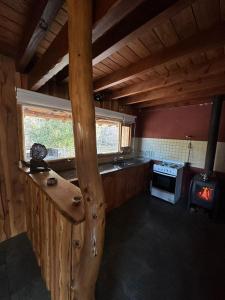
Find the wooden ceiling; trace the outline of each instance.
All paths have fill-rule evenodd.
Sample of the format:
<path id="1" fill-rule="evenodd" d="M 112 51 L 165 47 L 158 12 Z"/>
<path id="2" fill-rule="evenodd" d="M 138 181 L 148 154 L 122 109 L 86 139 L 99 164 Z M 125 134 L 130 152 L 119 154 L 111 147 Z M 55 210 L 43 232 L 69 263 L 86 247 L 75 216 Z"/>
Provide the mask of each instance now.
<path id="1" fill-rule="evenodd" d="M 94 0 L 93 37 L 93 82 L 95 92 L 109 91 L 112 99 L 118 100 L 123 104 L 142 109 L 147 107 L 153 109 L 164 106 L 165 107 L 209 102 L 212 95 L 225 93 L 225 0 L 138 0 L 134 1 L 126 0 Z M 18 70 L 28 74 L 29 89 L 37 90 L 47 82 L 52 79 L 58 82 L 68 82 L 68 60 L 67 7 L 65 2 L 61 0 L 43 0 L 39 1 L 31 0 L 0 0 L 0 45 L 2 52 L 16 58 Z"/>

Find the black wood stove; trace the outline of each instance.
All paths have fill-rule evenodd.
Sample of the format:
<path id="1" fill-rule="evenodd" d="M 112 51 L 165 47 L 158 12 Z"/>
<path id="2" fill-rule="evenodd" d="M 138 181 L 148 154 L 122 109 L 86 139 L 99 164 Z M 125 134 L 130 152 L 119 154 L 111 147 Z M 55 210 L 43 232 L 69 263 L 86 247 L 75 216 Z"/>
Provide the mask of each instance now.
<path id="1" fill-rule="evenodd" d="M 213 172 L 216 150 L 219 130 L 221 111 L 222 110 L 223 96 L 217 96 L 213 98 L 213 103 L 210 124 L 209 133 L 205 163 L 205 169 L 204 173 L 198 174 L 194 176 L 191 182 L 189 193 L 189 197 L 188 206 L 189 209 L 193 206 L 207 209 L 210 213 L 212 215 L 216 217 L 218 205 L 219 195 L 219 187 L 217 178 Z"/>
<path id="2" fill-rule="evenodd" d="M 215 211 L 217 203 L 219 194 L 219 188 L 217 179 L 212 177 L 205 178 L 205 174 L 196 174 L 192 180 L 190 188 L 189 201 L 189 208 L 193 205 L 197 206 L 202 207 L 211 211 Z"/>

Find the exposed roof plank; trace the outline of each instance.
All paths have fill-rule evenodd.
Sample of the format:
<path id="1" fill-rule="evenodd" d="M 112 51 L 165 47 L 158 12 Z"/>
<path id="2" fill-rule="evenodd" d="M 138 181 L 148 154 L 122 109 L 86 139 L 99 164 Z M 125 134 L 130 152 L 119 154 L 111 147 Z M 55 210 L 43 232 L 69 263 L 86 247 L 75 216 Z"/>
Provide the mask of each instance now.
<path id="1" fill-rule="evenodd" d="M 61 70 L 68 65 L 68 38 L 64 42 L 64 38 L 68 33 L 68 24 L 66 23 L 62 29 L 53 41 L 50 47 L 46 51 L 45 53 L 29 74 L 28 79 L 28 84 L 30 89 L 37 90 L 43 85 Z"/>
<path id="2" fill-rule="evenodd" d="M 144 33 L 147 27 L 152 28 L 157 25 L 161 23 L 164 19 L 164 14 L 168 19 L 167 11 L 171 5 L 176 1 L 172 0 L 161 0 L 157 1 L 157 5 L 153 5 L 147 0 L 140 4 L 135 10 L 131 11 L 128 15 L 109 30 L 93 44 L 93 66 L 99 62 L 109 56 L 123 47 L 129 42 L 138 37 Z M 174 14 L 174 10 L 172 13 Z"/>
<path id="3" fill-rule="evenodd" d="M 35 1 L 35 7 L 32 8 L 32 14 L 29 18 L 27 26 L 22 41 L 19 52 L 18 58 L 19 64 L 18 62 L 18 67 L 20 71 L 24 71 L 26 67 L 29 63 L 35 52 L 40 42 L 44 38 L 47 29 L 48 29 L 60 8 L 64 0 L 41 0 L 39 1 Z"/>
<path id="4" fill-rule="evenodd" d="M 204 30 L 209 28 L 219 23 L 220 21 L 220 0 L 200 0 L 193 3 L 193 10 L 197 24 L 200 30 Z"/>
<path id="5" fill-rule="evenodd" d="M 166 76 L 164 75 L 156 77 L 149 78 L 146 80 L 140 83 L 126 87 L 122 89 L 115 90 L 112 94 L 112 99 L 117 99 L 141 93 L 152 90 L 158 88 L 167 87 L 177 83 L 186 81 L 195 80 L 220 73 L 225 72 L 225 58 L 221 59 L 218 59 L 210 61 L 201 65 L 191 65 L 186 68 L 176 72 L 170 73 Z"/>
<path id="6" fill-rule="evenodd" d="M 7 43 L 2 40 L 1 39 L 0 37 L 0 44 L 1 54 L 11 57 L 15 58 L 16 54 L 16 53 L 13 47 Z"/>
<path id="7" fill-rule="evenodd" d="M 180 98 L 174 97 L 163 98 L 152 101 L 145 102 L 134 105 L 131 107 L 137 108 L 156 107 L 169 104 L 180 103 L 184 103 L 188 101 L 199 101 L 203 103 L 207 98 L 209 101 L 210 97 L 208 95 L 206 96 L 202 96 L 197 93 L 190 93 Z"/>
<path id="8" fill-rule="evenodd" d="M 113 26 L 118 23 L 139 5 L 146 0 L 135 0 L 137 1 L 123 0 L 124 1 L 116 0 L 118 1 L 114 1 L 113 5 L 109 8 L 109 10 L 102 15 L 102 17 L 98 16 L 98 20 L 101 20 L 95 23 L 92 32 L 92 42 L 94 42 L 99 38 L 107 31 L 113 27 L 111 26 Z M 98 4 L 98 7 L 100 3 L 96 3 L 96 7 Z M 99 2 L 98 0 L 95 2 Z M 97 18 L 96 14 L 95 15 Z"/>
<path id="9" fill-rule="evenodd" d="M 191 6 L 189 7 L 188 7 L 178 14 L 172 18 L 172 24 L 173 24 L 178 35 L 181 40 L 188 38 L 194 35 L 197 31 L 197 25 L 195 21 Z"/>
<path id="10" fill-rule="evenodd" d="M 160 66 L 166 63 L 194 53 L 202 51 L 211 49 L 221 45 L 224 45 L 225 41 L 225 25 L 224 23 L 205 31 L 199 33 L 192 37 L 181 42 L 177 45 L 171 47 L 156 54 L 140 60 L 140 61 L 120 70 L 98 80 L 94 84 L 94 90 L 99 91 L 110 87 L 117 84 L 128 80 L 133 78 L 139 74 L 141 74 L 156 66 Z"/>
<path id="11" fill-rule="evenodd" d="M 173 16 L 192 3 L 197 0 L 181 0 L 177 1 L 173 0 L 160 0 L 160 10 L 155 8 L 156 10 L 154 16 L 153 4 L 151 7 L 148 1 L 143 1 L 143 5 L 148 2 L 149 5 L 152 9 L 151 14 L 149 11 L 149 16 L 146 16 L 146 12 L 140 15 L 139 14 L 139 19 L 144 19 L 135 22 L 129 18 L 135 14 L 135 9 L 124 19 L 109 30 L 96 41 L 93 46 L 93 56 L 94 60 L 93 64 L 97 63 L 97 57 L 101 60 L 113 52 L 116 51 L 134 38 L 145 32 L 146 28 L 152 28 L 169 18 Z M 29 87 L 35 90 L 39 88 L 48 80 L 65 67 L 68 62 L 68 35 L 65 31 L 65 25 L 62 30 L 65 34 L 59 34 L 53 42 L 42 58 L 33 69 L 29 76 Z M 48 62 L 44 68 L 43 66 L 43 62 Z M 166 9 L 169 5 L 175 2 L 175 4 Z M 54 59 L 50 55 L 55 52 Z M 122 27 L 118 27 L 119 23 L 123 25 Z M 110 11 L 109 9 L 108 17 L 110 18 Z M 63 60 L 64 64 L 59 62 Z M 143 11 L 144 6 L 141 5 Z M 115 36 L 111 36 L 114 32 Z M 124 21 L 126 23 L 120 23 Z"/>
<path id="12" fill-rule="evenodd" d="M 203 98 L 198 98 L 194 99 L 192 98 L 180 101 L 181 100 L 173 101 L 156 105 L 153 106 L 137 107 L 138 108 L 146 109 L 151 110 L 156 110 L 168 108 L 168 109 L 171 108 L 185 106 L 193 105 L 208 104 L 212 102 L 212 99 L 208 97 L 201 97 Z"/>
<path id="13" fill-rule="evenodd" d="M 139 103 L 147 101 L 152 101 L 157 99 L 176 96 L 178 98 L 182 96 L 186 96 L 189 93 L 193 93 L 197 92 L 204 96 L 204 94 L 208 89 L 216 91 L 216 93 L 225 93 L 225 74 L 219 74 L 200 79 L 176 84 L 170 87 L 166 87 L 157 89 L 147 92 L 133 96 L 128 97 L 123 100 L 121 104 L 132 104 Z"/>

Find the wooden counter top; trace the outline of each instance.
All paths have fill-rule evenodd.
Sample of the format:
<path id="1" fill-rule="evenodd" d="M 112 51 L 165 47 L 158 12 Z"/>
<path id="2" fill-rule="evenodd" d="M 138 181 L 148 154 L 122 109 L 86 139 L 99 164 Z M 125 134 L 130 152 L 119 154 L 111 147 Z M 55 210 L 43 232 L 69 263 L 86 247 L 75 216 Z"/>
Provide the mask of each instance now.
<path id="1" fill-rule="evenodd" d="M 82 197 L 81 192 L 79 188 L 72 184 L 67 180 L 63 178 L 55 172 L 51 170 L 48 172 L 39 173 L 35 174 L 28 174 L 30 168 L 20 168 L 21 171 L 25 173 L 25 175 L 30 177 L 37 186 L 50 198 L 52 202 L 63 215 L 71 222 L 77 224 L 84 221 L 85 216 L 84 211 L 83 200 L 79 206 L 74 206 L 73 201 L 74 197 Z M 57 179 L 57 185 L 53 186 L 48 186 L 47 183 L 48 178 L 52 178 L 53 177 Z"/>
<path id="2" fill-rule="evenodd" d="M 99 167 L 99 171 L 101 175 L 104 175 L 109 173 L 116 172 L 129 168 L 134 167 L 147 163 L 149 163 L 149 160 L 145 159 L 138 159 L 134 158 L 134 162 L 129 164 L 130 161 L 131 163 L 131 159 L 128 159 L 127 162 L 129 162 L 125 165 L 120 164 L 116 163 L 110 163 L 100 164 Z M 58 171 L 58 174 L 68 181 L 76 181 L 78 180 L 76 170 L 75 168 L 71 169 L 70 169 L 62 171 Z"/>

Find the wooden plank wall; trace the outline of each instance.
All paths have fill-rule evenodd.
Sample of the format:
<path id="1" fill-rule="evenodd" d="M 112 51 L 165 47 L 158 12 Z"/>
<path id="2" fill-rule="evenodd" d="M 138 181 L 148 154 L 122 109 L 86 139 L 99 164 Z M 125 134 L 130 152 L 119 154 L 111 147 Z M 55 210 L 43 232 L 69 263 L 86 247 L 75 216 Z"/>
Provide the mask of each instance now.
<path id="1" fill-rule="evenodd" d="M 0 55 L 0 241 L 4 240 L 24 231 L 25 231 L 25 217 L 24 210 L 23 187 L 21 183 L 21 180 L 18 169 L 19 153 L 19 145 L 17 127 L 17 112 L 15 88 L 15 68 L 14 61 L 7 57 Z"/>
<path id="2" fill-rule="evenodd" d="M 46 283 L 47 288 L 51 293 L 51 300 L 73 300 L 73 288 L 78 267 L 79 261 L 79 254 L 83 241 L 83 223 L 78 224 L 74 224 L 59 211 L 54 204 L 51 199 L 39 186 L 35 184 L 32 178 L 24 173 L 25 192 L 26 214 L 27 229 L 28 235 L 32 243 L 35 254 L 39 265 L 41 269 L 42 276 Z"/>
<path id="3" fill-rule="evenodd" d="M 66 99 L 69 99 L 68 82 L 64 82 L 60 83 L 54 80 L 50 80 L 52 81 L 47 82 L 44 86 L 40 88 L 38 92 L 49 95 L 59 97 Z M 137 111 L 130 106 L 126 105 L 124 105 L 118 100 L 113 100 L 111 99 L 111 95 L 109 94 L 106 98 L 106 100 L 99 102 L 95 101 L 95 107 L 99 107 L 129 114 L 137 114 Z"/>

